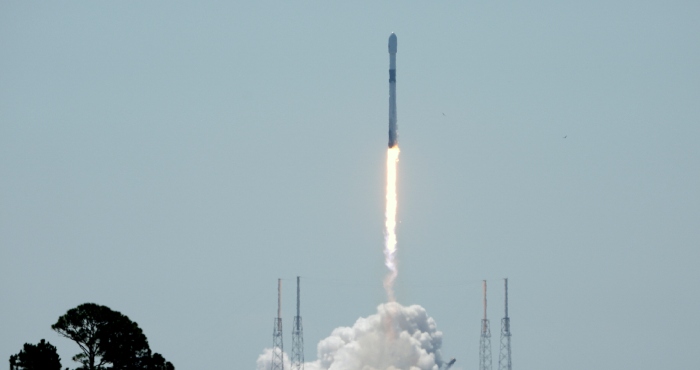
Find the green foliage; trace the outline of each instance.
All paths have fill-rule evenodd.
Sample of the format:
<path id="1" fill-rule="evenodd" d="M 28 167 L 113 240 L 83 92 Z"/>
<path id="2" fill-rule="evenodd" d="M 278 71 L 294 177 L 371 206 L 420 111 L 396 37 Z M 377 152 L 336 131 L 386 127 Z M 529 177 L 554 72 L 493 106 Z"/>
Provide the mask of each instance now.
<path id="1" fill-rule="evenodd" d="M 47 342 L 43 338 L 37 345 L 25 343 L 22 350 L 16 355 L 10 356 L 10 361 L 11 367 L 17 370 L 61 370 L 61 366 L 60 357 L 57 352 L 56 347 Z"/>
<path id="2" fill-rule="evenodd" d="M 82 352 L 74 356 L 73 360 L 81 363 L 80 370 L 100 370 L 104 369 L 123 370 L 153 369 L 160 370 L 174 369 L 174 367 L 159 354 L 152 355 L 146 337 L 140 327 L 124 315 L 105 306 L 101 306 L 93 303 L 86 303 L 70 310 L 57 321 L 51 328 L 59 334 L 76 342 L 80 348 Z M 107 368 L 108 363 L 111 367 Z"/>

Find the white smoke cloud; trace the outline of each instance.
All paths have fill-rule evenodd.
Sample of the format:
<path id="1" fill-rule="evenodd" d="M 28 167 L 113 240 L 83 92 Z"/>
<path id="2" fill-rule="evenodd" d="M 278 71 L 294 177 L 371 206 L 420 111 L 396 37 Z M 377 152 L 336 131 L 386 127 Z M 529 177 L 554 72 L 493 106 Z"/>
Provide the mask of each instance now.
<path id="1" fill-rule="evenodd" d="M 317 347 L 318 359 L 312 362 L 306 362 L 304 366 L 306 370 L 438 370 L 443 362 L 440 350 L 442 342 L 442 332 L 437 330 L 435 321 L 429 316 L 423 307 L 416 305 L 406 307 L 394 302 L 378 305 L 378 312 L 368 317 L 358 319 L 352 327 L 340 327 L 334 330 L 330 336 L 320 341 Z M 272 357 L 271 349 L 266 349 L 257 359 L 257 370 L 270 370 Z M 289 369 L 289 360 L 285 353 L 284 358 L 285 369 Z"/>
<path id="2" fill-rule="evenodd" d="M 259 370 L 263 369 L 267 370 L 271 370 L 272 354 L 273 352 L 271 348 L 266 348 L 261 355 L 257 358 L 257 364 L 256 368 Z M 285 352 L 283 352 L 283 359 L 284 369 L 291 369 L 291 362 L 289 358 Z"/>

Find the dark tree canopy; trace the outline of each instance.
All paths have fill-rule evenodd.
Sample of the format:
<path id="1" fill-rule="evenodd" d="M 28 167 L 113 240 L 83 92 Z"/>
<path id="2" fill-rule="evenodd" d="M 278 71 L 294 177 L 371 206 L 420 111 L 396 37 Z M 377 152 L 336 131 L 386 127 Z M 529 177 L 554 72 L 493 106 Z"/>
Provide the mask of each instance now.
<path id="1" fill-rule="evenodd" d="M 166 361 L 164 357 L 158 353 L 154 353 L 151 359 L 151 363 L 149 367 L 149 370 L 174 370 L 174 367 L 172 363 Z"/>
<path id="2" fill-rule="evenodd" d="M 73 357 L 74 361 L 80 362 L 83 366 L 78 369 L 91 370 L 111 369 L 118 370 L 159 369 L 157 364 L 163 362 L 163 366 L 169 365 L 173 369 L 172 364 L 167 362 L 160 354 L 152 355 L 147 339 L 137 324 L 124 315 L 105 306 L 101 306 L 93 303 L 86 303 L 70 310 L 64 315 L 51 327 L 61 335 L 74 341 L 78 344 L 82 352 Z"/>
<path id="3" fill-rule="evenodd" d="M 16 370 L 61 370 L 61 365 L 60 358 L 57 352 L 56 347 L 47 342 L 43 338 L 37 345 L 25 343 L 22 350 L 16 355 L 12 355 L 10 358 L 10 368 Z"/>
<path id="4" fill-rule="evenodd" d="M 63 336 L 76 342 L 81 349 L 82 353 L 75 355 L 72 360 L 82 363 L 84 369 L 94 370 L 101 369 L 104 363 L 101 358 L 105 354 L 100 344 L 99 336 L 101 332 L 100 329 L 110 322 L 114 312 L 107 307 L 98 305 L 91 303 L 87 303 L 69 310 L 65 315 L 61 316 L 51 328 Z"/>
<path id="5" fill-rule="evenodd" d="M 146 337 L 136 323 L 131 321 L 128 317 L 115 311 L 112 319 L 104 326 L 99 335 L 100 344 L 104 351 L 103 360 L 112 364 L 112 368 L 116 370 L 127 369 L 143 369 L 147 368 L 151 355 L 151 351 Z"/>

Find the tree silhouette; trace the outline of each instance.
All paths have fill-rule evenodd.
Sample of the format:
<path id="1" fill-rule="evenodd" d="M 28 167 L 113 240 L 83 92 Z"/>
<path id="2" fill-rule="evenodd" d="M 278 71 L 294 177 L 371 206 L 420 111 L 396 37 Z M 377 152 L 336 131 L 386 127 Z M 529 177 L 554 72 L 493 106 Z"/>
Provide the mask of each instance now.
<path id="1" fill-rule="evenodd" d="M 103 326 L 98 335 L 100 345 L 104 352 L 103 357 L 104 361 L 112 364 L 112 369 L 116 370 L 147 369 L 151 355 L 151 351 L 146 337 L 136 323 L 131 321 L 128 317 L 118 312 L 113 312 L 111 319 Z"/>
<path id="2" fill-rule="evenodd" d="M 56 347 L 47 342 L 43 338 L 37 345 L 25 343 L 22 350 L 18 354 L 10 356 L 10 368 L 13 370 L 61 370 L 60 356 L 57 353 Z"/>
<path id="3" fill-rule="evenodd" d="M 99 370 L 106 369 L 105 364 L 113 365 L 108 369 L 119 370 L 142 370 L 159 369 L 156 363 L 175 368 L 160 355 L 152 355 L 147 339 L 137 324 L 124 315 L 107 307 L 91 303 L 85 303 L 68 311 L 65 315 L 61 316 L 51 328 L 61 335 L 72 340 L 77 343 L 82 352 L 74 356 L 73 360 L 82 363 L 82 370 Z"/>
<path id="4" fill-rule="evenodd" d="M 50 327 L 61 335 L 76 342 L 80 348 L 82 352 L 74 356 L 73 360 L 81 363 L 84 369 L 92 370 L 101 369 L 104 362 L 103 358 L 104 354 L 104 350 L 100 344 L 101 329 L 108 324 L 113 315 L 113 311 L 107 307 L 91 303 L 87 303 L 69 310 L 65 315 L 61 316 L 55 324 Z"/>
<path id="5" fill-rule="evenodd" d="M 149 370 L 174 370 L 174 365 L 173 367 L 172 363 L 166 361 L 164 357 L 158 353 L 154 353 L 151 359 L 151 363 L 149 367 Z"/>

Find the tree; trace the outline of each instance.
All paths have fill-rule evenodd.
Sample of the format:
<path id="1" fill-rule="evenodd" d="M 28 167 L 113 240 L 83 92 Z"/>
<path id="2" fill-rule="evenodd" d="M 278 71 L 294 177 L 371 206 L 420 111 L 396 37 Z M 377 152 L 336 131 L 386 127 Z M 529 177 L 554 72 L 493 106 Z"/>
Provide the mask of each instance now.
<path id="1" fill-rule="evenodd" d="M 47 342 L 43 338 L 37 345 L 25 343 L 22 350 L 18 354 L 10 356 L 10 367 L 14 370 L 61 370 L 61 366 L 60 357 L 57 352 L 56 347 Z"/>
<path id="2" fill-rule="evenodd" d="M 104 354 L 103 348 L 100 345 L 100 338 L 101 330 L 111 319 L 113 315 L 112 311 L 107 307 L 91 303 L 87 303 L 69 310 L 65 315 L 61 316 L 55 324 L 50 327 L 61 335 L 76 342 L 82 350 L 82 353 L 75 355 L 73 360 L 82 364 L 84 369 L 92 370 L 101 369 L 104 362 L 102 358 Z"/>
<path id="3" fill-rule="evenodd" d="M 141 369 L 148 370 L 154 368 L 156 359 L 152 356 L 147 339 L 137 324 L 124 315 L 105 306 L 101 306 L 93 303 L 85 303 L 68 311 L 65 315 L 61 316 L 51 328 L 61 335 L 76 342 L 80 348 L 82 352 L 73 357 L 74 361 L 81 362 L 83 370 L 99 370 L 106 369 L 105 365 L 109 364 L 113 365 L 108 369 L 119 370 L 136 370 Z"/>
<path id="4" fill-rule="evenodd" d="M 101 346 L 104 350 L 103 360 L 112 364 L 112 369 L 117 370 L 146 369 L 152 354 L 146 337 L 136 323 L 131 321 L 128 317 L 118 312 L 114 312 L 114 314 L 110 321 L 103 327 L 98 336 L 100 340 Z"/>
<path id="5" fill-rule="evenodd" d="M 149 370 L 174 370 L 174 365 L 170 362 L 166 361 L 164 357 L 158 353 L 154 353 L 152 357 L 151 358 L 151 363 L 149 367 Z"/>

